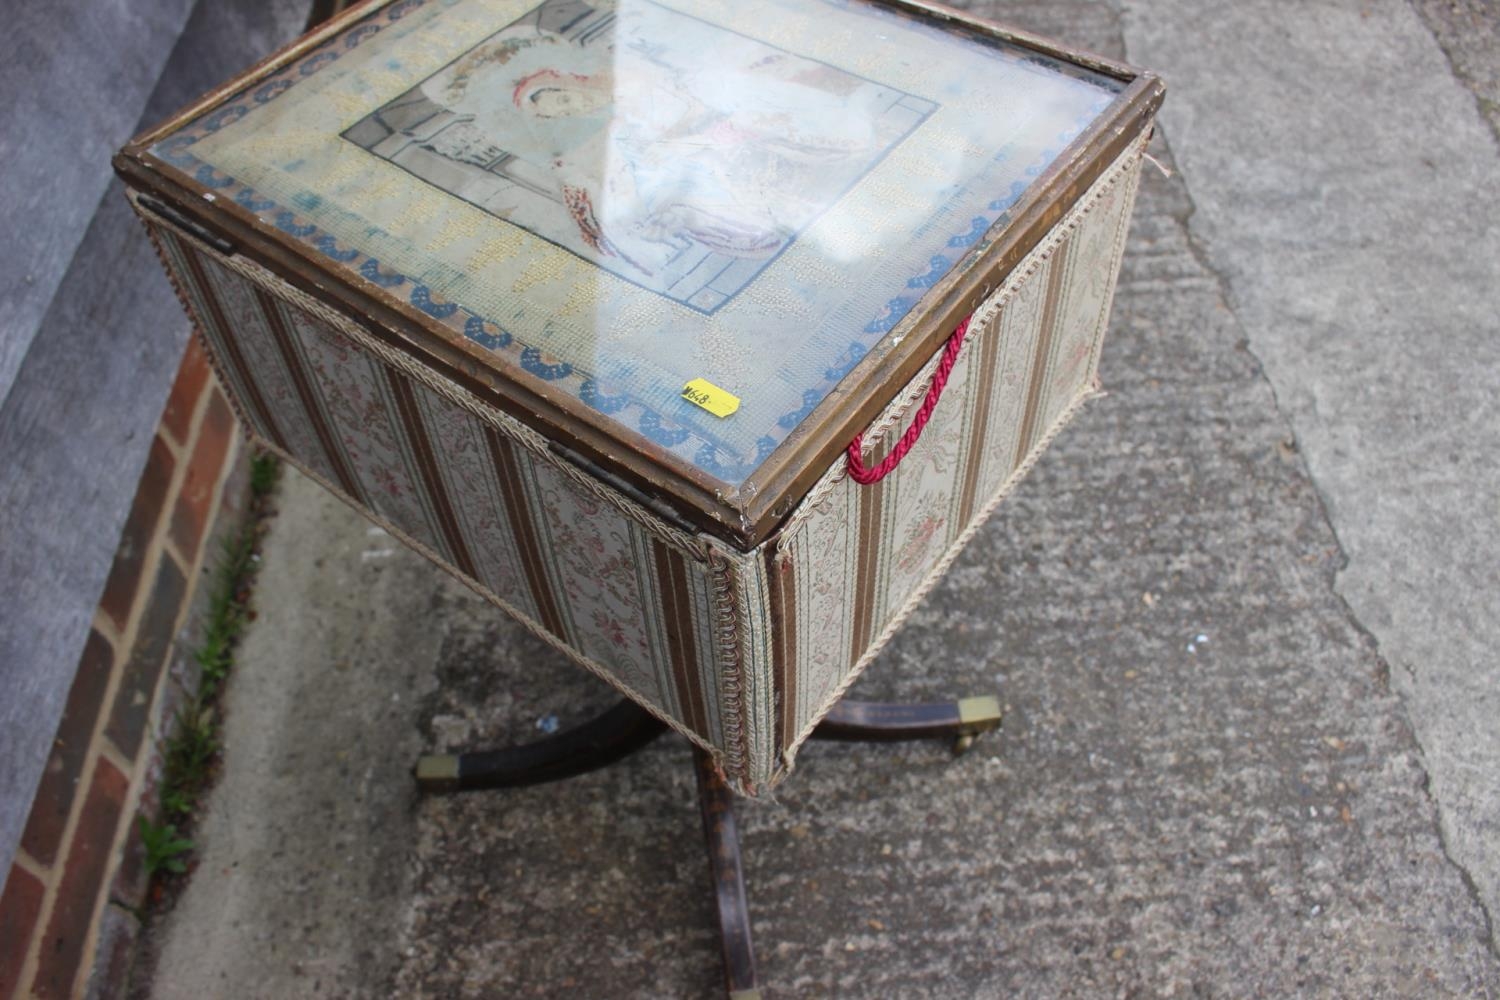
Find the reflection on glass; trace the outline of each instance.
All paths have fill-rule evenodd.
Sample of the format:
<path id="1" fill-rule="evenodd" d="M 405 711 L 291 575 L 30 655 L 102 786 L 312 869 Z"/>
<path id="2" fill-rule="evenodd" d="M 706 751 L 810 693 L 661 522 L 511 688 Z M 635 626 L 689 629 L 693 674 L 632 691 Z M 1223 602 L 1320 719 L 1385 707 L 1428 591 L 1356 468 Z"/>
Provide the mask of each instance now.
<path id="1" fill-rule="evenodd" d="M 721 307 L 746 285 L 820 213 L 936 107 L 933 103 L 646 2 L 599 10 L 573 0 L 548 0 L 348 129 L 343 136 L 464 201 L 518 225 L 626 280 L 705 313 Z"/>
<path id="2" fill-rule="evenodd" d="M 673 6 L 648 0 L 546 0 L 538 6 L 466 0 L 409 0 L 385 8 L 293 66 L 157 145 L 157 154 L 392 295 L 402 296 L 451 328 L 734 488 L 968 251 L 1119 89 L 1111 82 L 1014 48 L 966 36 L 858 2 L 718 0 Z M 682 386 L 699 377 L 742 399 L 734 414 L 721 418 L 681 399 Z"/>

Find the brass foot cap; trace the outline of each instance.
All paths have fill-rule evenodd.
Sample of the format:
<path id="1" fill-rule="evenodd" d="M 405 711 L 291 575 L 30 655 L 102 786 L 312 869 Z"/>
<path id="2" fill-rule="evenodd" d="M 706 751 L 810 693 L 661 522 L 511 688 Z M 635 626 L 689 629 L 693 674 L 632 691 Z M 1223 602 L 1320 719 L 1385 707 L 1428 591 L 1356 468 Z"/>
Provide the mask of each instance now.
<path id="1" fill-rule="evenodd" d="M 440 791 L 451 790 L 458 787 L 459 771 L 459 758 L 453 755 L 432 755 L 419 758 L 413 772 L 418 785 L 425 790 Z"/>
<path id="2" fill-rule="evenodd" d="M 1002 721 L 1001 709 L 997 696 L 986 695 L 961 699 L 957 704 L 960 723 L 966 733 L 977 734 L 999 728 Z"/>

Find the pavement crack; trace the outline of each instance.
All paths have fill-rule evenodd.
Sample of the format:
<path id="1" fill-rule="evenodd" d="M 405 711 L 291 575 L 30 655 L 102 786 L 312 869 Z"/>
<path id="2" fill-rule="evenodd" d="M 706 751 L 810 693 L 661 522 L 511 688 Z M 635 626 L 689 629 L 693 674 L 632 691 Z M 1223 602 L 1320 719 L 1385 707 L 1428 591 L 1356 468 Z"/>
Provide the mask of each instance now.
<path id="1" fill-rule="evenodd" d="M 1270 393 L 1276 415 L 1294 442 L 1296 438 L 1295 422 L 1282 403 L 1275 384 L 1239 318 L 1233 288 L 1227 276 L 1212 263 L 1207 249 L 1190 224 L 1198 209 L 1188 185 L 1188 179 L 1178 165 L 1160 123 L 1151 144 L 1158 150 L 1157 156 L 1171 167 L 1185 208 L 1167 213 L 1181 226 L 1189 253 L 1202 269 L 1217 285 L 1220 303 L 1226 308 L 1239 334 L 1239 344 L 1254 363 L 1258 378 Z M 1360 618 L 1339 586 L 1339 578 L 1351 562 L 1349 553 L 1330 514 L 1328 495 L 1317 479 L 1300 447 L 1293 447 L 1288 457 L 1311 487 L 1317 503 L 1317 515 L 1336 546 L 1336 557 L 1329 562 L 1324 582 L 1347 624 L 1362 638 L 1374 662 L 1374 679 L 1384 693 L 1392 693 L 1392 665 L 1381 649 L 1379 638 Z M 1420 783 L 1444 861 L 1456 872 L 1483 925 L 1483 944 L 1493 959 L 1500 962 L 1500 944 L 1496 940 L 1495 921 L 1472 874 L 1451 850 L 1441 805 L 1433 789 L 1427 753 L 1410 718 L 1408 702 L 1399 690 L 1394 691 L 1397 706 L 1396 719 L 1414 748 L 1421 776 Z M 1403 663 L 1402 668 L 1413 685 L 1417 681 L 1414 665 Z"/>
<path id="2" fill-rule="evenodd" d="M 1486 36 L 1493 37 L 1500 33 L 1500 9 L 1481 3 L 1453 2 L 1445 16 L 1439 14 L 1434 5 L 1414 0 L 1409 0 L 1415 15 L 1443 54 L 1451 74 L 1472 96 L 1477 112 L 1487 125 L 1496 144 L 1500 147 L 1500 100 L 1487 94 L 1485 90 L 1495 91 L 1494 81 L 1488 85 L 1480 78 L 1482 71 L 1470 66 L 1464 56 L 1464 36 L 1468 36 L 1470 44 Z M 1466 13 L 1472 21 L 1463 27 L 1457 23 Z"/>
<path id="3" fill-rule="evenodd" d="M 1438 801 L 1431 787 L 1432 781 L 1425 765 L 1426 754 L 1413 731 L 1411 735 L 1413 743 L 1417 745 L 1423 764 L 1422 770 L 1421 791 L 1429 806 L 1438 820 L 1436 824 L 1438 840 L 1444 859 L 1457 873 L 1467 893 L 1480 913 L 1484 927 L 1483 939 L 1487 949 L 1493 958 L 1500 962 L 1500 949 L 1497 945 L 1494 921 L 1476 881 L 1468 870 L 1451 852 L 1446 831 L 1441 820 Z"/>

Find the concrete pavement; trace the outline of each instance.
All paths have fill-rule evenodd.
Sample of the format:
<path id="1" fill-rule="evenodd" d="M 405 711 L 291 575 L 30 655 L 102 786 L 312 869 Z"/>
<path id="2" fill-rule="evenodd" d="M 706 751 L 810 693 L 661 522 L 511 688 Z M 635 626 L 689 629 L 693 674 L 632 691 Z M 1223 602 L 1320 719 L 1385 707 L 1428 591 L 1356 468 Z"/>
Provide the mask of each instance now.
<path id="1" fill-rule="evenodd" d="M 1124 27 L 1131 57 L 1164 72 L 1176 86 L 1162 123 L 1182 162 L 1195 208 L 1189 231 L 1215 272 L 1296 436 L 1346 558 L 1335 587 L 1389 664 L 1432 780 L 1447 846 L 1492 918 L 1500 911 L 1500 565 L 1500 154 L 1474 94 L 1449 72 L 1449 58 L 1415 10 L 1405 2 L 1295 4 L 1153 0 L 1128 6 Z M 1483 29 L 1473 31 L 1462 5 L 1452 4 L 1458 23 L 1442 37 L 1500 39 L 1500 11 L 1491 6 Z M 1494 80 L 1500 49 L 1491 46 L 1488 70 Z M 1454 62 L 1474 66 L 1477 57 L 1462 49 Z"/>
<path id="2" fill-rule="evenodd" d="M 1145 177 L 1103 367 L 1111 394 L 1088 409 L 984 530 L 856 689 L 854 696 L 920 698 L 999 689 L 1008 708 L 1007 731 L 953 763 L 940 746 L 812 746 L 775 800 L 742 806 L 747 877 L 769 996 L 1490 996 L 1500 991 L 1494 927 L 1496 864 L 1494 620 L 1494 361 L 1494 142 L 1474 98 L 1425 23 L 1405 4 L 1235 5 L 1143 0 L 1124 8 L 1084 2 L 988 4 L 999 17 L 1161 70 L 1171 85 L 1157 156 L 1180 172 Z M 405 774 L 415 752 L 526 737 L 550 714 L 567 724 L 609 701 L 610 692 L 294 474 L 266 549 L 253 627 L 229 692 L 226 769 L 199 832 L 203 862 L 176 909 L 154 927 L 136 993 L 153 997 L 646 997 L 711 995 L 718 963 L 686 747 L 670 738 L 614 769 L 546 788 L 420 801 Z"/>

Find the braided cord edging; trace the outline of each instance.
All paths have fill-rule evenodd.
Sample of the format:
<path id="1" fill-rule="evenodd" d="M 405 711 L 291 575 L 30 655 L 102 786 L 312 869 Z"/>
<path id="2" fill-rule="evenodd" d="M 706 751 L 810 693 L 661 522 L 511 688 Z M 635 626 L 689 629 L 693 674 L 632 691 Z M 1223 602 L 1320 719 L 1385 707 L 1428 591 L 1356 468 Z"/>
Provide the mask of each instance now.
<path id="1" fill-rule="evenodd" d="M 748 739 L 744 722 L 744 709 L 746 680 L 740 640 L 741 604 L 739 592 L 742 585 L 733 563 L 711 543 L 707 548 L 713 604 L 714 663 L 719 674 L 718 687 L 721 697 L 719 709 L 722 736 L 725 742 L 723 768 L 727 777 L 740 783 L 747 794 L 754 794 L 753 779 L 748 764 Z"/>

